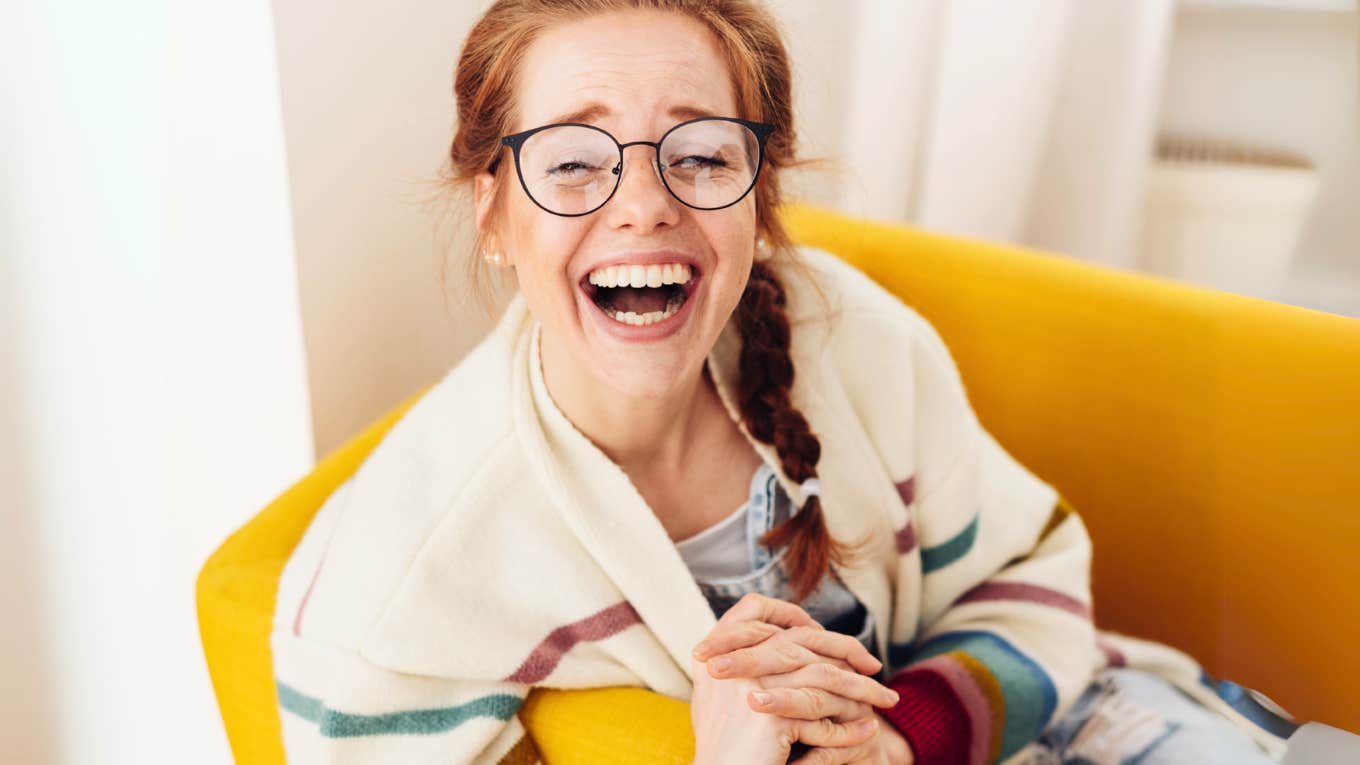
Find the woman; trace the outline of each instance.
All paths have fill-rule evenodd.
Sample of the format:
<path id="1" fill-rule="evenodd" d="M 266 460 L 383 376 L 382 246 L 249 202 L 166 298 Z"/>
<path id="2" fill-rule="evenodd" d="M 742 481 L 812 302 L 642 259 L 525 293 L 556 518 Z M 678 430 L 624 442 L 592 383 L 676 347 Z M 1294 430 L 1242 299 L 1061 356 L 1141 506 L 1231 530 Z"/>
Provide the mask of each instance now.
<path id="1" fill-rule="evenodd" d="M 1011 458 L 976 420 L 949 352 L 928 322 L 858 272 L 824 252 L 794 250 L 776 215 L 781 171 L 795 162 L 788 59 L 770 16 L 752 0 L 502 0 L 472 30 L 456 70 L 459 128 L 450 153 L 457 180 L 471 188 L 484 263 L 513 271 L 519 290 L 495 331 L 416 404 L 318 514 L 282 577 L 273 643 L 287 753 L 293 762 L 533 762 L 537 757 L 515 713 L 531 688 L 636 685 L 691 702 L 697 763 L 869 762 L 967 765 L 1000 761 L 1266 763 L 1280 745 L 1220 698 L 1189 658 L 1165 647 L 1095 630 L 1090 618 L 1089 540 L 1080 518 L 1054 490 Z"/>

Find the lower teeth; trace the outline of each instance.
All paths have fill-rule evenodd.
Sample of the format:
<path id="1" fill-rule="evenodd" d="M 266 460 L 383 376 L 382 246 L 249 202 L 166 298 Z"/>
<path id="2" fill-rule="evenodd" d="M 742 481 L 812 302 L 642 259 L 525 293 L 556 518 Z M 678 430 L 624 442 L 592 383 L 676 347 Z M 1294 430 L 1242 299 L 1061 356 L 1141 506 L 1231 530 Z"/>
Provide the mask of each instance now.
<path id="1" fill-rule="evenodd" d="M 685 299 L 678 296 L 669 300 L 664 310 L 640 314 L 630 311 L 605 311 L 606 315 L 619 322 L 635 326 L 646 326 L 666 319 L 677 313 Z"/>

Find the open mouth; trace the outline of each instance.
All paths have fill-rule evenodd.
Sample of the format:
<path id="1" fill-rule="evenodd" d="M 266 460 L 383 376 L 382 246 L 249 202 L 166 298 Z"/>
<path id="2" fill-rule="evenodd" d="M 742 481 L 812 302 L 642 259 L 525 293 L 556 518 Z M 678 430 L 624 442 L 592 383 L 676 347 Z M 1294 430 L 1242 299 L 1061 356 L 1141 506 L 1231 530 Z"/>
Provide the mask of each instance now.
<path id="1" fill-rule="evenodd" d="M 677 315 L 693 293 L 699 281 L 699 274 L 696 268 L 686 283 L 663 284 L 657 287 L 644 286 L 640 287 L 625 286 L 609 287 L 591 283 L 588 276 L 580 282 L 581 288 L 600 311 L 612 320 L 624 325 L 637 326 L 647 326 L 665 321 Z"/>

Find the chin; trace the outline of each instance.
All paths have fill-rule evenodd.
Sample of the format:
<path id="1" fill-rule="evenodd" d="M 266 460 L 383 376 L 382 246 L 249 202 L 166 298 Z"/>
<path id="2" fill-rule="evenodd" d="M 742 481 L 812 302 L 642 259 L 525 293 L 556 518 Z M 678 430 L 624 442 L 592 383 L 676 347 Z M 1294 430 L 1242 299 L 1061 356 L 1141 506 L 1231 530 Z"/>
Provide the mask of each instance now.
<path id="1" fill-rule="evenodd" d="M 605 372 L 608 378 L 602 381 L 613 391 L 620 395 L 638 399 L 655 400 L 662 399 L 674 392 L 678 386 L 687 378 L 687 367 L 681 366 L 658 370 L 657 366 L 640 367 Z"/>

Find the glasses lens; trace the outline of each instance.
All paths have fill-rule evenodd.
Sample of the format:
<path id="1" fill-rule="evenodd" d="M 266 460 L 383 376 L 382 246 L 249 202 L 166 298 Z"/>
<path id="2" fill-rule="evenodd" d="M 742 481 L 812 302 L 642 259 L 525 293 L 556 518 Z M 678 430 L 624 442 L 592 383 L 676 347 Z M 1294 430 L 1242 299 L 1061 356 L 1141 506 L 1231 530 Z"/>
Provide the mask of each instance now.
<path id="1" fill-rule="evenodd" d="M 532 134 L 521 147 L 519 156 L 520 170 L 526 190 L 535 202 L 549 210 L 564 215 L 574 215 L 586 213 L 601 205 L 612 193 L 619 176 L 612 172 L 619 162 L 618 146 L 607 134 L 591 128 L 579 126 L 557 126 Z"/>
<path id="2" fill-rule="evenodd" d="M 659 148 L 660 162 L 666 184 L 675 196 L 690 206 L 702 209 L 714 209 L 731 205 L 743 197 L 753 185 L 760 162 L 760 144 L 757 136 L 743 124 L 717 119 L 704 119 L 685 124 L 668 134 Z"/>

